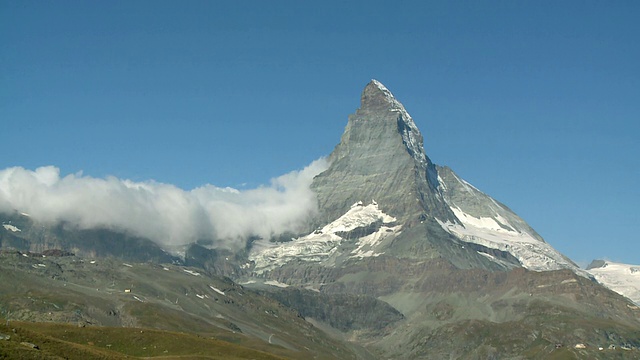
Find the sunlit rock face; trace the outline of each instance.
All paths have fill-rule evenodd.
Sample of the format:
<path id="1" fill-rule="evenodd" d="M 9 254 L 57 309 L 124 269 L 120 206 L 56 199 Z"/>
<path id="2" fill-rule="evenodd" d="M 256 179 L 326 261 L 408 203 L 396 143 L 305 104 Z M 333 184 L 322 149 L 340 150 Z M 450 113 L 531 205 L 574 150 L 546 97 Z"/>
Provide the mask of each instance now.
<path id="1" fill-rule="evenodd" d="M 355 114 L 350 115 L 344 134 L 329 158 L 331 164 L 329 169 L 317 176 L 314 181 L 312 187 L 317 194 L 322 216 L 321 223 L 332 221 L 348 211 L 351 205 L 359 201 L 369 202 L 374 200 L 379 203 L 382 211 L 403 221 L 415 221 L 426 212 L 441 219 L 454 221 L 454 216 L 446 206 L 437 189 L 438 184 L 435 166 L 426 155 L 423 148 L 423 137 L 405 108 L 391 93 L 386 87 L 376 80 L 372 80 L 365 88 L 361 97 L 361 105 Z"/>

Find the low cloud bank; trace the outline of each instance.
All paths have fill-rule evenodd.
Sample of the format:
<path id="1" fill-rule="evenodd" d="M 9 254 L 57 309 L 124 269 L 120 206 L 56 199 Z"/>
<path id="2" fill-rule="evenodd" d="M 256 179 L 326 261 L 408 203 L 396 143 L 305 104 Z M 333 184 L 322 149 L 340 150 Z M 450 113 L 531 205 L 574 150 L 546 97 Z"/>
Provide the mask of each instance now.
<path id="1" fill-rule="evenodd" d="M 265 238 L 285 232 L 299 230 L 317 210 L 316 198 L 310 187 L 313 177 L 326 169 L 328 165 L 326 159 L 318 159 L 302 170 L 292 172 L 271 180 L 271 185 L 249 190 L 239 190 L 206 185 L 187 192 L 175 186 L 152 181 L 136 182 L 110 177 L 104 179 L 84 176 L 80 173 L 60 177 L 60 170 L 54 166 L 40 167 L 34 171 L 16 167 L 0 170 L 0 212 L 23 211 L 39 221 L 55 223 L 61 221 L 86 229 L 100 227 L 124 230 L 132 234 L 149 238 L 163 245 L 183 245 L 202 239 L 216 240 L 215 246 L 235 247 L 244 245 L 243 240 L 252 235 L 257 235 Z"/>

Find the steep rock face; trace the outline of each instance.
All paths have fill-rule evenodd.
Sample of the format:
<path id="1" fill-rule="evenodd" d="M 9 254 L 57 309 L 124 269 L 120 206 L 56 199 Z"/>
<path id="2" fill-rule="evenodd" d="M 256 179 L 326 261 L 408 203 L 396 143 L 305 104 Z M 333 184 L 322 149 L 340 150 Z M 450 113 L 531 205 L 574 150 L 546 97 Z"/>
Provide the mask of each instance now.
<path id="1" fill-rule="evenodd" d="M 436 167 L 426 155 L 423 148 L 423 137 L 405 108 L 391 93 L 386 87 L 376 80 L 372 80 L 365 88 L 361 97 L 361 106 L 354 114 L 350 115 L 344 134 L 329 158 L 331 164 L 328 170 L 318 175 L 314 180 L 311 188 L 318 194 L 318 202 L 321 213 L 318 224 L 325 224 L 334 220 L 347 212 L 353 204 L 362 201 L 367 203 L 374 200 L 380 204 L 381 210 L 403 222 L 418 220 L 425 213 L 429 213 L 445 221 L 449 220 L 455 222 L 455 218 L 444 202 L 437 190 L 438 185 Z"/>

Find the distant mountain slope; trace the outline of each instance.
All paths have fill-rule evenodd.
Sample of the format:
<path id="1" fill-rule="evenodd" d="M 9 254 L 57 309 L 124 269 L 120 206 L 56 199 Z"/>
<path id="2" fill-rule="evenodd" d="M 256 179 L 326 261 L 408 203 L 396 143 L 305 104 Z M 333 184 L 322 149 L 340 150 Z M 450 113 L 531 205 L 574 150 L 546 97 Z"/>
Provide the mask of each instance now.
<path id="1" fill-rule="evenodd" d="M 15 211 L 8 214 L 0 212 L 0 249 L 10 249 L 22 251 L 41 252 L 50 249 L 61 249 L 82 256 L 97 257 L 114 256 L 133 261 L 152 261 L 162 263 L 179 263 L 183 260 L 167 252 L 154 242 L 146 238 L 131 235 L 124 232 L 106 228 L 80 229 L 75 224 L 62 222 L 58 223 L 53 223 L 42 222 L 26 214 Z"/>
<path id="2" fill-rule="evenodd" d="M 587 268 L 588 272 L 595 277 L 598 282 L 628 298 L 640 306 L 640 265 L 632 265 L 602 260 L 594 260 Z"/>

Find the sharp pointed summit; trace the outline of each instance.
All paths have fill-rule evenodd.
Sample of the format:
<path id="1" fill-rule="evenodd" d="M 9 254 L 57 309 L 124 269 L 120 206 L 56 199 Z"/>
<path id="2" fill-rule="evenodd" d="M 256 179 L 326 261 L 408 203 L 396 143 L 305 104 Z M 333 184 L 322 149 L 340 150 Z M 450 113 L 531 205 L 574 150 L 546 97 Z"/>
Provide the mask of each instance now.
<path id="1" fill-rule="evenodd" d="M 319 206 L 324 221 L 336 219 L 347 211 L 351 205 L 359 201 L 368 203 L 374 200 L 381 204 L 381 209 L 391 215 L 403 220 L 416 221 L 426 212 L 432 213 L 444 221 L 455 221 L 455 217 L 445 205 L 441 196 L 436 190 L 438 185 L 436 167 L 424 152 L 422 135 L 409 114 L 404 107 L 383 84 L 373 79 L 362 92 L 360 108 L 350 116 L 344 133 L 340 142 L 329 157 L 331 164 L 329 169 L 317 176 L 312 186 L 318 195 Z"/>
<path id="2" fill-rule="evenodd" d="M 423 144 L 423 138 L 419 130 L 411 117 L 405 108 L 381 82 L 374 79 L 365 87 L 362 95 L 361 104 L 361 109 L 380 110 L 387 110 L 397 114 L 398 129 L 402 137 L 403 141 L 409 152 L 415 159 L 421 163 L 427 163 L 428 159 L 424 151 Z"/>

